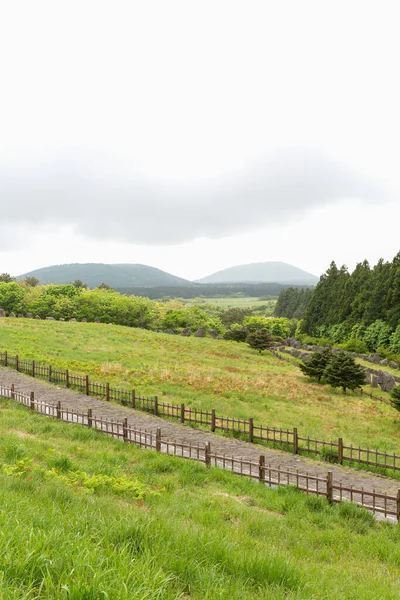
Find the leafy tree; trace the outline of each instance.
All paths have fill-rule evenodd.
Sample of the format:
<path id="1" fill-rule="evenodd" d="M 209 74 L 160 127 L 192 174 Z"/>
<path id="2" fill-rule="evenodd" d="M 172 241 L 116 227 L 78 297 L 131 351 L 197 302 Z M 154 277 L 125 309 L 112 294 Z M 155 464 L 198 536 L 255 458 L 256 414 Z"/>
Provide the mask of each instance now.
<path id="1" fill-rule="evenodd" d="M 399 353 L 400 355 L 400 323 L 390 337 L 390 350 L 395 353 Z"/>
<path id="2" fill-rule="evenodd" d="M 80 280 L 75 280 L 72 285 L 77 288 L 87 288 L 87 285 Z"/>
<path id="3" fill-rule="evenodd" d="M 341 351 L 332 357 L 325 369 L 324 378 L 328 384 L 335 388 L 341 386 L 345 394 L 347 389 L 355 390 L 365 383 L 365 373 L 361 366 L 356 363 L 353 357 L 343 351 Z"/>
<path id="4" fill-rule="evenodd" d="M 239 342 L 245 342 L 247 338 L 249 332 L 244 326 L 234 322 L 224 334 L 224 339 Z"/>
<path id="5" fill-rule="evenodd" d="M 15 280 L 10 274 L 6 273 L 2 273 L 0 276 L 0 282 L 9 283 Z"/>
<path id="6" fill-rule="evenodd" d="M 320 382 L 324 374 L 326 368 L 332 357 L 332 354 L 329 348 L 325 348 L 322 352 L 313 352 L 311 355 L 309 360 L 299 365 L 300 368 L 305 375 L 310 377 L 315 378 Z"/>
<path id="7" fill-rule="evenodd" d="M 364 333 L 363 339 L 367 346 L 369 351 L 375 351 L 378 347 L 382 346 L 383 347 L 388 346 L 391 332 L 390 328 L 383 320 L 379 319 L 375 321 L 375 322 L 368 326 Z"/>
<path id="8" fill-rule="evenodd" d="M 391 394 L 391 402 L 393 407 L 400 412 L 400 385 L 397 385 L 392 389 Z"/>
<path id="9" fill-rule="evenodd" d="M 108 290 L 113 289 L 109 285 L 103 282 L 98 286 L 98 289 L 103 289 Z"/>
<path id="10" fill-rule="evenodd" d="M 282 339 L 290 336 L 293 324 L 295 328 L 295 324 L 286 318 L 269 318 L 261 316 L 249 316 L 244 319 L 243 324 L 250 332 L 253 332 L 261 330 L 268 330 L 272 335 L 281 337 Z"/>
<path id="11" fill-rule="evenodd" d="M 262 329 L 251 332 L 247 335 L 246 342 L 249 344 L 251 348 L 258 350 L 261 355 L 262 351 L 271 347 L 274 345 L 275 339 L 268 330 Z"/>
<path id="12" fill-rule="evenodd" d="M 17 313 L 21 313 L 25 312 L 25 303 L 26 293 L 24 288 L 18 283 L 14 281 L 8 283 L 0 282 L 0 307 L 4 309 L 8 313 L 13 312 Z"/>
<path id="13" fill-rule="evenodd" d="M 33 277 L 28 277 L 24 279 L 21 283 L 23 283 L 30 287 L 35 287 L 39 285 L 40 283 L 39 279 L 35 277 L 31 276 Z"/>

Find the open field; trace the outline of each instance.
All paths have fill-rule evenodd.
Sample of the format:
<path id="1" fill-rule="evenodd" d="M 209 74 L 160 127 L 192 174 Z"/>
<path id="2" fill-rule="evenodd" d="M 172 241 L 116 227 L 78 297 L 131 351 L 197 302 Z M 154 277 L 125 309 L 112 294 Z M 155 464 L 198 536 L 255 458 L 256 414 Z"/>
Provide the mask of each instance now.
<path id="1" fill-rule="evenodd" d="M 187 338 L 110 325 L 82 323 L 65 323 L 18 319 L 2 319 L 0 323 L 0 348 L 19 353 L 22 358 L 45 362 L 80 373 L 89 373 L 94 380 L 107 381 L 118 386 L 135 387 L 140 393 L 158 396 L 163 399 L 196 407 L 215 408 L 217 413 L 239 418 L 253 417 L 259 423 L 288 428 L 298 427 L 301 434 L 328 440 L 342 436 L 347 443 L 391 451 L 399 451 L 399 414 L 392 408 L 357 394 L 344 394 L 308 381 L 295 366 L 279 360 L 268 353 L 259 355 L 245 345 L 210 339 Z"/>
<path id="2" fill-rule="evenodd" d="M 196 305 L 201 306 L 203 303 L 216 305 L 222 308 L 259 308 L 264 306 L 268 306 L 268 311 L 271 315 L 277 301 L 277 297 L 269 296 L 265 298 L 249 297 L 232 297 L 228 296 L 226 297 L 204 298 L 186 299 L 182 301 L 187 305 Z"/>
<path id="3" fill-rule="evenodd" d="M 0 598 L 9 599 L 150 599 L 246 599 L 295 600 L 335 598 L 372 600 L 397 598 L 400 593 L 400 528 L 394 525 L 376 522 L 370 514 L 350 504 L 330 506 L 325 499 L 309 497 L 290 488 L 275 491 L 216 469 L 208 469 L 196 463 L 141 450 L 82 427 L 49 420 L 9 401 L 0 400 L 0 527 Z"/>

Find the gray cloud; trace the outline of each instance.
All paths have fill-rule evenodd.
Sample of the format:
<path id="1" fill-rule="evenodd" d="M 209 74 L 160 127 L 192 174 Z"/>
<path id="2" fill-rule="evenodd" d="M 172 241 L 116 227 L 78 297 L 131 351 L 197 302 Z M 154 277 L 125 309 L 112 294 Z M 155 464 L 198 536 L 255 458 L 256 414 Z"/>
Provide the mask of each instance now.
<path id="1" fill-rule="evenodd" d="M 50 225 L 70 225 L 86 237 L 156 245 L 181 243 L 199 237 L 217 238 L 266 226 L 272 226 L 300 219 L 310 211 L 346 199 L 358 199 L 365 203 L 390 201 L 390 194 L 383 185 L 320 153 L 308 150 L 295 149 L 277 152 L 248 163 L 245 168 L 235 171 L 228 175 L 185 181 L 146 176 L 134 172 L 123 163 L 71 151 L 36 164 L 3 164 L 0 168 L 0 205 L 2 226 L 17 225 L 38 228 Z"/>

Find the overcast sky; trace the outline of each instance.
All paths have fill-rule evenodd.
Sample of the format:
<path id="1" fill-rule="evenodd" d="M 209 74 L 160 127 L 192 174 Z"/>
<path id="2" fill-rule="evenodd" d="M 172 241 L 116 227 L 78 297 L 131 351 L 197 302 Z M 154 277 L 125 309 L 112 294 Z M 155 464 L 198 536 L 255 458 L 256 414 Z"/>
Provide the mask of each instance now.
<path id="1" fill-rule="evenodd" d="M 18 274 L 47 265 L 75 262 L 144 263 L 193 280 L 234 264 L 282 260 L 319 275 L 333 259 L 352 268 L 366 257 L 373 263 L 380 257 L 390 260 L 400 249 L 400 131 L 399 34 L 400 4 L 395 0 L 273 1 L 231 0 L 61 1 L 0 1 L 0 270 Z"/>

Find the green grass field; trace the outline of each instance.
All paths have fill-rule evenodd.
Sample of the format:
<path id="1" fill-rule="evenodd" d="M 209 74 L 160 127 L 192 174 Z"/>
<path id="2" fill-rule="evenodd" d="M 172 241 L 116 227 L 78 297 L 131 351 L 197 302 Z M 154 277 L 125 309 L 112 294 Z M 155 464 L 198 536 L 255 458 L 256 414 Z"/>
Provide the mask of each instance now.
<path id="1" fill-rule="evenodd" d="M 325 499 L 307 496 L 291 488 L 273 490 L 217 469 L 207 469 L 200 464 L 136 448 L 79 426 L 49 420 L 9 401 L 0 399 L 0 599 L 5 600 L 101 600 L 183 600 L 246 599 L 281 600 L 331 599 L 366 600 L 397 599 L 400 594 L 400 530 L 398 526 L 375 521 L 371 514 L 348 503 L 330 506 Z"/>
<path id="2" fill-rule="evenodd" d="M 277 301 L 277 297 L 270 296 L 266 298 L 248 297 L 230 297 L 226 297 L 186 299 L 182 301 L 187 305 L 192 305 L 201 306 L 201 304 L 212 304 L 224 308 L 253 308 L 268 307 L 268 314 L 272 314 L 274 308 Z"/>
<path id="3" fill-rule="evenodd" d="M 260 355 L 246 345 L 218 340 L 182 337 L 111 325 L 16 319 L 0 319 L 0 349 L 19 354 L 23 358 L 45 362 L 80 373 L 89 373 L 94 380 L 107 381 L 117 386 L 135 387 L 139 394 L 154 395 L 173 403 L 183 403 L 196 407 L 215 408 L 218 414 L 241 418 L 253 417 L 258 423 L 287 428 L 298 427 L 299 434 L 329 440 L 342 436 L 346 443 L 398 452 L 400 428 L 399 415 L 393 408 L 355 393 L 345 395 L 326 386 L 316 384 L 304 377 L 296 366 L 279 360 L 269 353 Z"/>

